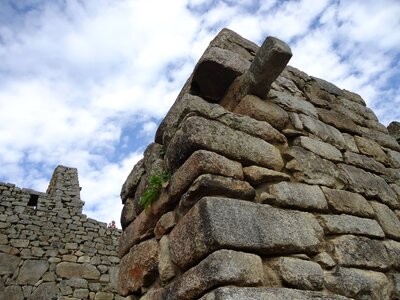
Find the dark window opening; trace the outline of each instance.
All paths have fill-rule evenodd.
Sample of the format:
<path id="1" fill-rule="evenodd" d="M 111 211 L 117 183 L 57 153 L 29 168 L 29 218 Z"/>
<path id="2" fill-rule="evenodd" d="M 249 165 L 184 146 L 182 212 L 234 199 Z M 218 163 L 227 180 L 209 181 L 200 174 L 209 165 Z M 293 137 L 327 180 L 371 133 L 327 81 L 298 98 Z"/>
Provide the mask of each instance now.
<path id="1" fill-rule="evenodd" d="M 38 204 L 38 200 L 39 196 L 37 195 L 32 194 L 31 193 L 30 198 L 28 202 L 28 206 L 33 207 L 35 209 L 36 209 Z"/>

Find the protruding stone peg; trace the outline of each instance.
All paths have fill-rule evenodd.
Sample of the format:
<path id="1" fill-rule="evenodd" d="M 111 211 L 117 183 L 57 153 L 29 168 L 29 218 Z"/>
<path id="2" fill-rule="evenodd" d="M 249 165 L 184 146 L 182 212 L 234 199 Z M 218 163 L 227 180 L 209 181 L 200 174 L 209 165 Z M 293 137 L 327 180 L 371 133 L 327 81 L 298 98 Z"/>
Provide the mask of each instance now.
<path id="1" fill-rule="evenodd" d="M 220 104 L 229 110 L 233 110 L 243 97 L 249 94 L 255 95 L 261 98 L 266 98 L 271 86 L 271 85 L 284 69 L 292 56 L 292 53 L 290 47 L 282 41 L 274 37 L 267 37 L 262 45 L 257 52 L 249 69 L 242 75 L 235 79 L 228 89 Z"/>

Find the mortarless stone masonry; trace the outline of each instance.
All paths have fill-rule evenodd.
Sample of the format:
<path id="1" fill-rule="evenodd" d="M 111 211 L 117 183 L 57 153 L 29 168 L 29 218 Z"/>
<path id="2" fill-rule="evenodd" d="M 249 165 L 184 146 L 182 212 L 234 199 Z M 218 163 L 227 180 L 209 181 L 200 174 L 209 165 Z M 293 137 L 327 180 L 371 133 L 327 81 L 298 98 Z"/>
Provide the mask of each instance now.
<path id="1" fill-rule="evenodd" d="M 118 295 L 118 283 L 119 259 L 116 251 L 121 230 L 112 230 L 107 228 L 107 224 L 88 218 L 82 214 L 83 203 L 80 198 L 80 190 L 77 169 L 60 166 L 55 170 L 48 189 L 46 193 L 19 188 L 12 184 L 0 183 L 0 300 L 21 300 L 25 299 L 34 300 L 70 300 L 87 299 L 102 300 L 125 299 Z"/>
<path id="2" fill-rule="evenodd" d="M 277 299 L 400 299 L 400 149 L 397 123 L 391 126 L 392 137 L 360 96 L 286 65 L 291 56 L 290 47 L 275 38 L 269 39 L 260 47 L 224 28 L 209 45 L 177 99 L 158 129 L 154 143 L 148 146 L 143 159 L 133 169 L 122 188 L 121 196 L 124 207 L 121 218 L 123 229 L 119 250 L 121 259 L 119 286 L 121 294 L 131 300 L 202 299 L 212 300 Z M 173 174 L 167 186 L 163 188 L 149 209 L 144 210 L 138 203 L 151 177 L 167 170 Z M 9 263 L 8 269 L 13 269 L 18 262 Z"/>

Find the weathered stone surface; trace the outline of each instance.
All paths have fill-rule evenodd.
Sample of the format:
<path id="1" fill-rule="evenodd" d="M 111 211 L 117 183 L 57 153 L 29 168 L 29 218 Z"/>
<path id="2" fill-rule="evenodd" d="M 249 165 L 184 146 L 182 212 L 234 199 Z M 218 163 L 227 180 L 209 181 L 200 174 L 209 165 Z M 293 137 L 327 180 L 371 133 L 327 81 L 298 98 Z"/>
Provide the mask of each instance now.
<path id="1" fill-rule="evenodd" d="M 122 227 L 122 229 L 124 229 L 136 218 L 138 214 L 138 210 L 137 206 L 139 205 L 137 201 L 133 198 L 128 197 L 125 201 L 121 214 L 120 222 Z"/>
<path id="2" fill-rule="evenodd" d="M 286 168 L 292 172 L 293 176 L 296 180 L 310 184 L 322 185 L 330 187 L 340 188 L 344 187 L 345 183 L 343 176 L 341 176 L 339 171 L 334 163 L 320 157 L 309 151 L 308 151 L 301 147 L 294 146 L 284 154 L 285 157 L 288 161 Z"/>
<path id="3" fill-rule="evenodd" d="M 383 242 L 385 246 L 389 256 L 392 263 L 395 268 L 400 269 L 400 242 L 398 242 L 391 240 L 387 240 Z"/>
<path id="4" fill-rule="evenodd" d="M 336 128 L 340 130 L 341 132 L 345 132 L 353 134 L 360 134 L 360 131 L 357 124 L 356 124 L 347 116 L 334 110 L 330 110 L 319 108 L 318 111 L 318 115 L 320 120 L 325 123 L 331 125 Z"/>
<path id="5" fill-rule="evenodd" d="M 342 134 L 345 140 L 346 145 L 346 149 L 353 152 L 358 153 L 359 153 L 359 151 L 355 142 L 355 140 L 353 136 L 349 134 L 345 133 Z"/>
<path id="6" fill-rule="evenodd" d="M 367 155 L 371 156 L 381 163 L 387 164 L 387 157 L 385 153 L 378 143 L 366 138 L 358 136 L 355 136 L 355 141 L 360 152 Z"/>
<path id="7" fill-rule="evenodd" d="M 283 161 L 277 148 L 263 140 L 233 129 L 216 121 L 207 120 L 200 117 L 188 117 L 183 123 L 168 146 L 166 153 L 166 159 L 169 170 L 174 171 L 195 151 L 202 149 L 214 151 L 229 158 L 243 162 L 245 164 L 256 164 L 279 171 L 283 166 Z"/>
<path id="8" fill-rule="evenodd" d="M 295 144 L 296 144 L 303 147 L 308 150 L 320 156 L 329 160 L 336 161 L 343 161 L 342 153 L 335 147 L 330 144 L 310 138 L 305 136 L 301 136 L 295 140 Z"/>
<path id="9" fill-rule="evenodd" d="M 257 52 L 248 70 L 234 81 L 229 88 L 220 103 L 223 106 L 229 110 L 233 110 L 243 97 L 249 94 L 255 95 L 263 99 L 265 99 L 270 89 L 271 85 L 284 69 L 292 55 L 291 51 L 288 45 L 278 39 L 271 37 L 267 37 L 267 38 Z"/>
<path id="10" fill-rule="evenodd" d="M 393 299 L 399 299 L 400 297 L 400 273 L 393 273 L 389 275 L 389 276 L 393 283 L 393 289 L 391 297 Z"/>
<path id="11" fill-rule="evenodd" d="M 206 196 L 223 196 L 229 198 L 248 200 L 253 200 L 255 196 L 255 191 L 247 182 L 232 178 L 208 174 L 203 174 L 197 178 L 185 194 L 181 198 L 178 211 L 180 215 L 185 214 L 197 201 Z"/>
<path id="12" fill-rule="evenodd" d="M 9 300 L 24 300 L 24 297 L 23 292 L 20 286 L 16 285 L 12 285 L 11 286 L 7 286 L 4 290 L 0 290 L 0 299 Z"/>
<path id="13" fill-rule="evenodd" d="M 105 292 L 97 292 L 95 295 L 94 300 L 111 300 L 115 299 L 112 297 L 114 297 L 113 293 Z"/>
<path id="14" fill-rule="evenodd" d="M 388 278 L 383 273 L 357 269 L 339 267 L 331 273 L 327 273 L 326 278 L 326 287 L 332 292 L 357 299 L 372 299 L 376 300 L 385 299 L 389 299 L 390 294 Z"/>
<path id="15" fill-rule="evenodd" d="M 319 84 L 320 88 L 326 91 L 331 94 L 333 94 L 339 96 L 343 96 L 344 94 L 343 90 L 339 88 L 335 85 L 323 79 L 312 76 L 310 76 L 312 80 L 317 82 Z"/>
<path id="16" fill-rule="evenodd" d="M 325 211 L 328 209 L 327 202 L 323 193 L 319 186 L 300 183 L 288 182 L 281 182 L 276 184 L 271 185 L 269 191 L 275 198 L 278 205 L 286 206 L 291 207 L 308 210 Z"/>
<path id="17" fill-rule="evenodd" d="M 19 274 L 17 278 L 17 282 L 22 285 L 28 284 L 33 285 L 37 283 L 37 282 L 48 269 L 49 267 L 47 260 L 26 260 L 23 264 L 20 270 Z"/>
<path id="18" fill-rule="evenodd" d="M 368 198 L 375 197 L 379 198 L 382 202 L 394 208 L 400 208 L 400 203 L 396 195 L 384 179 L 376 175 L 370 173 L 358 168 L 349 165 L 339 164 L 339 168 L 346 179 L 348 183 L 348 189 L 353 192 L 360 193 L 364 196 Z"/>
<path id="19" fill-rule="evenodd" d="M 400 146 L 396 139 L 390 135 L 377 130 L 372 129 L 368 128 L 360 127 L 361 133 L 362 131 L 362 136 L 376 142 L 377 143 L 383 147 L 389 148 L 396 151 L 400 151 Z"/>
<path id="20" fill-rule="evenodd" d="M 324 252 L 317 254 L 314 258 L 315 262 L 319 263 L 322 267 L 327 268 L 331 268 L 335 266 L 336 264 L 335 262 L 330 255 L 326 252 Z"/>
<path id="21" fill-rule="evenodd" d="M 59 289 L 56 284 L 55 282 L 45 282 L 40 284 L 37 288 L 27 299 L 30 300 L 50 300 L 57 299 L 58 293 L 59 293 Z"/>
<path id="22" fill-rule="evenodd" d="M 126 296 L 137 291 L 142 287 L 145 287 L 152 283 L 157 273 L 159 246 L 156 240 L 152 239 L 143 242 L 133 247 L 130 252 L 121 259 L 119 278 L 119 288 L 121 295 Z"/>
<path id="23" fill-rule="evenodd" d="M 170 253 L 169 244 L 169 240 L 168 236 L 163 236 L 159 242 L 159 246 L 158 269 L 159 275 L 162 282 L 167 282 L 177 275 L 178 271 L 178 269 L 176 265 L 172 262 Z"/>
<path id="24" fill-rule="evenodd" d="M 358 167 L 359 167 L 365 170 L 373 172 L 377 174 L 385 174 L 386 170 L 383 164 L 370 157 L 348 151 L 344 153 L 344 159 L 345 163 Z"/>
<path id="25" fill-rule="evenodd" d="M 381 241 L 370 239 L 365 237 L 348 235 L 343 235 L 332 240 L 332 247 L 333 245 L 336 259 L 341 266 L 352 267 L 356 267 L 385 270 L 390 266 L 391 261 L 384 245 Z"/>
<path id="26" fill-rule="evenodd" d="M 239 54 L 226 49 L 224 49 L 217 47 L 208 47 L 201 58 L 193 71 L 192 80 L 191 93 L 202 95 L 203 97 L 211 102 L 218 102 L 224 95 L 233 80 L 247 70 L 250 66 L 250 62 Z"/>
<path id="27" fill-rule="evenodd" d="M 398 141 L 400 141 L 400 122 L 396 121 L 394 121 L 390 123 L 387 128 L 390 135 L 396 139 Z"/>
<path id="28" fill-rule="evenodd" d="M 366 104 L 365 102 L 359 94 L 349 91 L 345 89 L 343 89 L 343 97 L 347 99 L 355 102 L 364 106 L 366 106 Z"/>
<path id="29" fill-rule="evenodd" d="M 13 274 L 15 273 L 18 266 L 21 260 L 19 257 L 5 253 L 0 253 L 0 275 Z"/>
<path id="30" fill-rule="evenodd" d="M 192 154 L 180 168 L 175 172 L 170 181 L 169 188 L 169 192 L 172 197 L 180 198 L 181 195 L 188 189 L 195 179 L 199 177 L 202 174 L 215 174 L 239 179 L 243 179 L 243 172 L 241 164 L 216 153 L 203 150 L 198 150 Z"/>
<path id="31" fill-rule="evenodd" d="M 319 264 L 313 262 L 295 258 L 289 257 L 283 257 L 285 258 L 280 258 L 274 263 L 277 268 L 280 275 L 284 283 L 288 286 L 295 288 L 309 290 L 320 290 L 323 288 L 324 280 L 324 276 L 323 271 Z"/>
<path id="32" fill-rule="evenodd" d="M 321 292 L 313 291 L 306 291 L 294 289 L 286 288 L 267 288 L 263 287 L 258 288 L 254 287 L 247 287 L 243 288 L 237 287 L 221 287 L 214 290 L 203 296 L 200 300 L 242 300 L 246 299 L 257 300 L 264 300 L 268 299 L 275 300 L 285 300 L 289 299 L 298 300 L 309 300 L 313 299 L 324 300 L 341 300 L 350 299 L 345 297 L 337 295 L 326 295 Z"/>
<path id="33" fill-rule="evenodd" d="M 297 96 L 293 96 L 287 93 L 280 92 L 276 91 L 271 91 L 269 100 L 278 105 L 287 111 L 304 114 L 317 118 L 318 114 L 317 109 L 309 102 L 302 98 Z"/>
<path id="34" fill-rule="evenodd" d="M 327 234 L 346 234 L 363 235 L 371 237 L 376 237 L 381 238 L 385 236 L 385 235 L 381 228 L 376 220 L 369 219 L 348 215 L 321 215 L 320 218 L 322 221 L 324 229 Z"/>
<path id="35" fill-rule="evenodd" d="M 243 285 L 252 286 L 262 284 L 263 271 L 261 258 L 257 255 L 229 250 L 220 250 L 211 254 L 197 265 L 187 271 L 178 279 L 166 288 L 166 293 L 163 299 L 170 300 L 187 300 L 196 299 L 204 293 L 204 292 L 220 285 Z"/>
<path id="36" fill-rule="evenodd" d="M 400 220 L 392 210 L 384 204 L 376 202 L 371 202 L 371 204 L 375 212 L 377 220 L 381 226 L 387 237 L 395 239 L 400 240 Z"/>
<path id="37" fill-rule="evenodd" d="M 267 100 L 263 100 L 253 95 L 246 95 L 239 103 L 233 111 L 235 113 L 250 116 L 250 117 L 260 121 L 266 121 L 274 127 L 280 130 L 284 129 L 289 120 L 288 113 L 282 108 L 276 104 L 272 102 Z"/>
<path id="38" fill-rule="evenodd" d="M 164 235 L 167 233 L 175 226 L 176 222 L 176 214 L 172 211 L 170 211 L 161 216 L 161 217 L 158 221 L 154 229 L 154 233 L 156 238 L 159 239 Z"/>
<path id="39" fill-rule="evenodd" d="M 320 121 L 312 117 L 306 115 L 300 114 L 300 118 L 302 122 L 304 127 L 306 130 L 322 139 L 322 140 L 335 146 L 340 149 L 344 149 L 346 145 L 344 138 L 340 131 L 335 128 Z"/>
<path id="40" fill-rule="evenodd" d="M 332 189 L 325 187 L 321 187 L 323 191 L 328 202 L 329 208 L 338 213 L 343 213 L 355 215 L 363 217 L 374 217 L 374 211 L 371 206 L 368 202 L 363 196 L 359 194 L 337 189 Z"/>
<path id="41" fill-rule="evenodd" d="M 384 150 L 386 151 L 387 157 L 391 166 L 391 167 L 396 168 L 400 168 L 400 152 L 391 150 L 389 149 Z"/>
<path id="42" fill-rule="evenodd" d="M 62 262 L 58 264 L 57 265 L 56 270 L 56 274 L 60 277 L 66 278 L 70 278 L 77 277 L 87 279 L 99 279 L 100 277 L 100 273 L 98 269 L 93 265 L 89 264 L 82 264 L 66 262 Z"/>
<path id="43" fill-rule="evenodd" d="M 205 197 L 196 204 L 181 220 L 170 233 L 170 247 L 173 261 L 181 267 L 186 268 L 194 264 L 211 252 L 223 248 L 243 250 L 248 250 L 265 255 L 302 252 L 307 253 L 315 253 L 318 248 L 322 231 L 315 218 L 310 213 L 282 210 L 267 206 L 234 199 Z M 290 232 L 290 234 L 282 234 L 282 232 Z M 235 215 L 240 217 L 231 217 Z"/>
<path id="44" fill-rule="evenodd" d="M 125 203 L 126 199 L 129 197 L 134 197 L 137 185 L 138 185 L 141 177 L 145 171 L 144 166 L 144 161 L 143 159 L 138 162 L 135 165 L 122 186 L 121 192 L 120 194 L 122 202 Z"/>
<path id="45" fill-rule="evenodd" d="M 275 171 L 261 167 L 257 166 L 250 166 L 248 167 L 244 167 L 243 170 L 245 178 L 248 182 L 254 186 L 256 186 L 262 183 L 268 182 L 279 181 L 285 181 L 290 180 L 290 176 L 284 173 Z"/>

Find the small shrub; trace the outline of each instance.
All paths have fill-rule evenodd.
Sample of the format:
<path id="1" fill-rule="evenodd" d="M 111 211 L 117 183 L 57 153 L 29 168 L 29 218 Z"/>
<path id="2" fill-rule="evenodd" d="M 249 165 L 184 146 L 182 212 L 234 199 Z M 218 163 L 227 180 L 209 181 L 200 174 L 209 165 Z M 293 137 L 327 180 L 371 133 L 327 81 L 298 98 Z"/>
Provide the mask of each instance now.
<path id="1" fill-rule="evenodd" d="M 168 171 L 164 171 L 161 175 L 161 176 L 157 174 L 153 175 L 150 177 L 148 185 L 142 196 L 141 196 L 139 200 L 139 204 L 146 209 L 146 208 L 150 207 L 153 202 L 157 197 L 160 193 L 161 189 L 166 187 L 171 176 L 169 172 Z"/>

